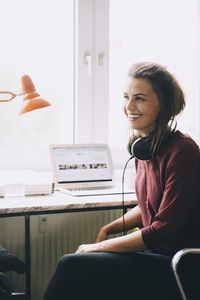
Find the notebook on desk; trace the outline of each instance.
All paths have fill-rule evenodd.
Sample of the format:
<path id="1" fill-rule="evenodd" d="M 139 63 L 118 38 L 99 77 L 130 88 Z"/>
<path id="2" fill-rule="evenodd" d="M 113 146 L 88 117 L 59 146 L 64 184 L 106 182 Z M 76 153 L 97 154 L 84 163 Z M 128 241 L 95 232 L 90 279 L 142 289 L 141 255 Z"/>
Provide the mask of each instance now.
<path id="1" fill-rule="evenodd" d="M 61 144 L 50 145 L 50 153 L 55 189 L 76 196 L 112 194 L 121 194 L 122 192 L 121 182 L 116 185 L 113 174 L 113 168 L 111 154 L 108 144 L 69 144 L 67 145 Z M 133 193 L 134 190 L 126 187 L 125 193 Z"/>

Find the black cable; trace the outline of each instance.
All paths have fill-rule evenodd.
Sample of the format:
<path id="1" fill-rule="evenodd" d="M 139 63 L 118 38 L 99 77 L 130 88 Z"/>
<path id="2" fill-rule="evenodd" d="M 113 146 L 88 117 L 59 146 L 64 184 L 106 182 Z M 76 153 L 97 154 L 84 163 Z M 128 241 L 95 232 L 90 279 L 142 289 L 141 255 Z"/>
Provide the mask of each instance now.
<path id="1" fill-rule="evenodd" d="M 151 159 L 151 150 L 152 136 L 149 136 L 145 137 L 141 137 L 134 141 L 135 142 L 131 145 L 129 145 L 129 151 L 132 156 L 128 159 L 125 165 L 122 176 L 122 202 L 123 220 L 123 235 L 126 235 L 125 220 L 124 215 L 126 212 L 126 210 L 124 206 L 124 180 L 125 172 L 128 162 L 135 157 L 136 158 L 140 160 L 147 160 Z"/>
<path id="2" fill-rule="evenodd" d="M 131 159 L 135 157 L 133 156 L 131 156 L 126 163 L 123 170 L 122 179 L 122 209 L 123 217 L 122 215 L 123 219 L 123 235 L 126 235 L 127 231 L 126 230 L 125 224 L 125 220 L 124 216 L 126 212 L 126 210 L 124 204 L 124 183 L 125 171 L 128 164 Z"/>

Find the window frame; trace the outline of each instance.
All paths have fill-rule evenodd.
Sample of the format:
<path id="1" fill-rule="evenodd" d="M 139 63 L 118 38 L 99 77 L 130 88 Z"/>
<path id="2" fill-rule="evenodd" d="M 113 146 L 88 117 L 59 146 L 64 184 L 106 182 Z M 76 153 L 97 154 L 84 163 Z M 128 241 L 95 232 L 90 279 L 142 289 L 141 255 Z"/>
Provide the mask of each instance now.
<path id="1" fill-rule="evenodd" d="M 75 0 L 75 10 L 76 14 L 75 19 L 75 84 L 75 143 L 91 143 L 108 142 L 108 74 L 109 52 L 109 0 Z M 87 63 L 87 53 L 90 61 Z"/>
<path id="2" fill-rule="evenodd" d="M 108 53 L 109 45 L 109 0 L 74 0 L 74 55 L 73 60 L 74 68 L 74 78 L 73 118 L 73 143 L 91 143 L 108 142 L 108 137 L 108 61 L 109 57 Z M 43 171 L 51 170 L 48 145 L 45 147 L 2 147 L 0 150 L 0 161 L 1 169 L 33 169 Z M 91 78 L 88 77 L 88 66 L 84 60 L 84 56 L 88 51 L 91 55 Z M 100 54 L 104 54 L 102 64 L 98 63 Z"/>

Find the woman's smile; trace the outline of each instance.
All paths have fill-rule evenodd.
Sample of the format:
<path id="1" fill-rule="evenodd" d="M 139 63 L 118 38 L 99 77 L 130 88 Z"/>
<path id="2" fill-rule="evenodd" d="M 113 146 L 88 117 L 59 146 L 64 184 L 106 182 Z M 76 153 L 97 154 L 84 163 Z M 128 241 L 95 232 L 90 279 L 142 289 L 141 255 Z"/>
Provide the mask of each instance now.
<path id="1" fill-rule="evenodd" d="M 128 113 L 128 120 L 131 121 L 135 121 L 139 119 L 142 115 L 143 114 L 136 114 Z"/>

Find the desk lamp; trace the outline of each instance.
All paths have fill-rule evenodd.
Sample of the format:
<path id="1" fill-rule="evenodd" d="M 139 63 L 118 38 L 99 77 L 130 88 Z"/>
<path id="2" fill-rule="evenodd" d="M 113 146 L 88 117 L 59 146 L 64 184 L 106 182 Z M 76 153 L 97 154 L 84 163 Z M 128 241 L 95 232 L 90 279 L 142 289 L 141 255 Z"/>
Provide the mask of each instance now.
<path id="1" fill-rule="evenodd" d="M 21 109 L 19 113 L 20 115 L 36 109 L 39 109 L 45 107 L 52 105 L 51 104 L 42 98 L 41 98 L 39 93 L 37 92 L 33 83 L 29 75 L 23 75 L 21 79 L 22 91 L 23 92 L 18 93 L 14 94 L 16 93 L 5 91 L 0 91 L 0 94 L 8 94 L 12 97 L 11 98 L 6 100 L 1 100 L 0 98 L 0 102 L 9 102 L 13 100 L 16 96 L 19 96 L 24 95 L 22 108 Z"/>

